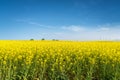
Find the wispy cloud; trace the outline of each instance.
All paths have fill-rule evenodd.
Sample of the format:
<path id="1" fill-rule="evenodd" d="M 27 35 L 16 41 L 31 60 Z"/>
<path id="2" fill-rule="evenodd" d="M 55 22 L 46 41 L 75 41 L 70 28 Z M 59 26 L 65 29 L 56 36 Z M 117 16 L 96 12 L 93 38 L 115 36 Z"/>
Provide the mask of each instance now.
<path id="1" fill-rule="evenodd" d="M 111 29 L 107 27 L 102 27 L 97 30 L 99 31 L 109 31 Z"/>
<path id="2" fill-rule="evenodd" d="M 29 19 L 17 19 L 16 21 L 18 22 L 25 23 L 37 26 L 44 28 L 48 28 L 51 29 L 56 28 L 54 26 L 50 26 L 41 24 L 37 22 L 33 21 Z"/>
<path id="3" fill-rule="evenodd" d="M 58 26 L 44 25 L 39 23 L 31 20 L 29 19 L 18 19 L 15 21 L 28 24 L 36 26 L 39 26 L 41 28 L 54 29 L 64 30 L 76 32 L 83 31 L 85 30 L 85 28 L 79 25 L 74 25 L 66 26 L 62 25 L 64 26 Z"/>
<path id="4" fill-rule="evenodd" d="M 77 32 L 86 30 L 83 28 L 84 27 L 73 25 L 69 26 L 63 26 L 62 29 L 72 31 Z"/>
<path id="5" fill-rule="evenodd" d="M 98 31 L 110 31 L 113 30 L 111 31 L 115 30 L 119 30 L 120 28 L 120 24 L 110 24 L 109 23 L 102 25 L 98 25 L 97 28 Z"/>
<path id="6" fill-rule="evenodd" d="M 23 22 L 31 25 L 38 26 L 41 28 L 41 27 L 49 30 L 45 30 L 39 29 L 42 30 L 43 31 L 38 31 L 36 34 L 36 31 L 31 34 L 35 33 L 33 34 L 35 35 L 32 35 L 37 37 L 37 35 L 46 39 L 54 39 L 69 40 L 113 40 L 120 39 L 120 35 L 119 37 L 120 31 L 120 25 L 118 24 L 107 24 L 96 26 L 91 27 L 87 26 L 73 25 L 65 26 L 67 25 L 59 26 L 53 26 L 49 25 L 51 26 L 44 25 L 34 21 L 30 20 L 19 20 L 19 22 Z M 38 29 L 40 28 L 36 28 Z"/>
<path id="7" fill-rule="evenodd" d="M 109 31 L 111 27 L 111 24 L 107 24 L 109 23 L 102 25 L 98 25 L 97 27 L 98 29 L 96 30 L 101 31 Z"/>
<path id="8" fill-rule="evenodd" d="M 55 28 L 53 26 L 49 26 L 38 23 L 37 22 L 29 21 L 28 24 L 29 24 L 42 27 L 47 28 Z"/>
<path id="9" fill-rule="evenodd" d="M 120 31 L 120 25 L 118 24 L 105 24 L 103 25 L 95 26 L 91 27 L 83 26 L 85 27 L 77 26 L 77 28 L 74 27 L 72 26 L 73 27 L 69 26 L 63 27 L 63 29 L 73 31 L 76 31 L 78 33 L 71 33 L 73 32 L 65 33 L 67 34 L 63 36 L 67 36 L 63 38 L 69 39 L 80 40 L 111 40 L 120 39 L 120 35 L 119 37 Z M 75 30 L 73 29 L 75 28 Z M 79 29 L 80 27 L 80 31 Z"/>

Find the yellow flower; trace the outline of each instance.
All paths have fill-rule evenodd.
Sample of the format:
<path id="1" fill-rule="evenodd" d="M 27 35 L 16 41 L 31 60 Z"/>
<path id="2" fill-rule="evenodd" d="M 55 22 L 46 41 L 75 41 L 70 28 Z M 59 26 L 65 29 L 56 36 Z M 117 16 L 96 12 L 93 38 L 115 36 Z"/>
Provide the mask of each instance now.
<path id="1" fill-rule="evenodd" d="M 3 61 L 3 64 L 6 65 L 6 61 Z"/>

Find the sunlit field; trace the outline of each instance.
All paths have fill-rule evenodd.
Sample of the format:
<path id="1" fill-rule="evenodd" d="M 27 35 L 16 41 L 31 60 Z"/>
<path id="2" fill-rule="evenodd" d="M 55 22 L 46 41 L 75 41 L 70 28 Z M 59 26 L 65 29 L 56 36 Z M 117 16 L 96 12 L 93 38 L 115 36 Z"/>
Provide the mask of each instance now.
<path id="1" fill-rule="evenodd" d="M 60 41 L 0 41 L 0 80 L 120 80 L 120 42 L 96 41 L 86 42 Z"/>

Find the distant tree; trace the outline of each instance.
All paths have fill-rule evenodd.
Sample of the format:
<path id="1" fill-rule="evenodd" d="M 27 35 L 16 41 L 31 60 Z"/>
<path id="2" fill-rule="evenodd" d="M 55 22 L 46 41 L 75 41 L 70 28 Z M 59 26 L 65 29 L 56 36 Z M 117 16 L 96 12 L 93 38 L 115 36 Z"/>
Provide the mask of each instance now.
<path id="1" fill-rule="evenodd" d="M 54 39 L 52 39 L 52 41 L 57 41 Z"/>
<path id="2" fill-rule="evenodd" d="M 43 37 L 41 40 L 45 40 Z"/>
<path id="3" fill-rule="evenodd" d="M 57 38 L 56 41 L 59 41 Z"/>
<path id="4" fill-rule="evenodd" d="M 59 41 L 56 39 L 52 39 L 52 41 Z"/>
<path id="5" fill-rule="evenodd" d="M 34 41 L 33 37 L 31 40 L 30 38 L 30 41 Z"/>

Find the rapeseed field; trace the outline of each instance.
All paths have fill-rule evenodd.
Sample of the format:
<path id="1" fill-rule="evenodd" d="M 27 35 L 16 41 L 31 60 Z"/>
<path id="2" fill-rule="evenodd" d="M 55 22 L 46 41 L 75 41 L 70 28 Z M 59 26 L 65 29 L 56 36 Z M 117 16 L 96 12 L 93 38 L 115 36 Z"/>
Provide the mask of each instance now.
<path id="1" fill-rule="evenodd" d="M 0 80 L 120 80 L 120 42 L 100 41 L 83 42 L 71 41 L 23 41 L 9 41 L 1 40 L 0 43 Z"/>

